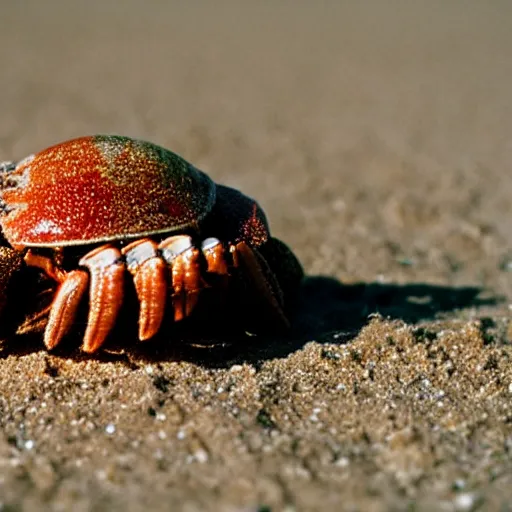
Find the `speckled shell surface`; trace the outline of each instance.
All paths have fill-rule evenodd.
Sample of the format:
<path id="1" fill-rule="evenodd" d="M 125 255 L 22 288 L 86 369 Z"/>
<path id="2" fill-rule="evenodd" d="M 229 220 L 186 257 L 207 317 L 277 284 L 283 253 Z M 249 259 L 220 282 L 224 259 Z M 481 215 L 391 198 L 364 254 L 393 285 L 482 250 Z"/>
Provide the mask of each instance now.
<path id="1" fill-rule="evenodd" d="M 0 181 L 0 206 L 2 213 L 0 220 L 5 237 L 15 247 L 31 246 L 50 247 L 85 244 L 124 239 L 176 231 L 187 228 L 201 221 L 215 204 L 215 185 L 209 177 L 172 152 L 151 143 L 120 136 L 98 135 L 71 140 L 48 148 L 19 162 L 14 169 L 2 174 Z"/>

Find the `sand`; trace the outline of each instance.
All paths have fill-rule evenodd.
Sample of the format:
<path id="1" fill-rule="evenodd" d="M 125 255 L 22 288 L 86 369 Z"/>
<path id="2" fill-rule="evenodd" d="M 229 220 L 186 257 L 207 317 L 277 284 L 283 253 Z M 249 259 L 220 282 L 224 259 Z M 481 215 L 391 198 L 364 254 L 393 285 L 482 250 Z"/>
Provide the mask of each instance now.
<path id="1" fill-rule="evenodd" d="M 512 510 L 512 247 L 510 242 L 512 134 L 512 4 L 504 1 L 413 1 L 228 3 L 126 2 L 25 1 L 0 6 L 0 160 L 19 159 L 51 144 L 88 133 L 117 133 L 147 139 L 176 151 L 217 180 L 257 198 L 266 211 L 274 234 L 289 243 L 302 262 L 307 274 L 290 336 L 248 336 L 229 332 L 214 342 L 206 324 L 201 347 L 166 336 L 140 348 L 128 335 L 114 335 L 105 351 L 91 357 L 78 352 L 79 336 L 54 353 L 44 351 L 40 335 L 7 337 L 0 348 L 0 502 L 1 510 L 112 510 L 257 511 Z"/>

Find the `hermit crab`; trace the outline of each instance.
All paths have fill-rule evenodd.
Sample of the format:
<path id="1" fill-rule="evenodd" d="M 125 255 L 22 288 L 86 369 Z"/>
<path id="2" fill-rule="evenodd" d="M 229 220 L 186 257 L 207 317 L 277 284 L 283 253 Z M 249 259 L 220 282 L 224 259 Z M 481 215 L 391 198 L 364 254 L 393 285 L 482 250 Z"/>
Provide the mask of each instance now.
<path id="1" fill-rule="evenodd" d="M 271 236 L 265 215 L 257 203 L 237 190 L 216 184 L 204 173 L 174 153 L 152 143 L 121 136 L 98 135 L 79 138 L 58 144 L 20 161 L 0 163 L 0 223 L 4 241 L 0 251 L 0 266 L 19 257 L 16 273 L 35 267 L 56 284 L 43 337 L 47 349 L 55 348 L 73 327 L 79 306 L 88 300 L 88 310 L 82 350 L 91 354 L 99 349 L 120 317 L 120 311 L 126 296 L 131 290 L 138 303 L 138 338 L 142 341 L 153 337 L 160 331 L 163 320 L 169 316 L 176 322 L 194 315 L 205 291 L 213 289 L 216 302 L 247 304 L 244 314 L 254 325 L 288 327 L 289 309 L 303 275 L 300 263 L 284 243 Z"/>

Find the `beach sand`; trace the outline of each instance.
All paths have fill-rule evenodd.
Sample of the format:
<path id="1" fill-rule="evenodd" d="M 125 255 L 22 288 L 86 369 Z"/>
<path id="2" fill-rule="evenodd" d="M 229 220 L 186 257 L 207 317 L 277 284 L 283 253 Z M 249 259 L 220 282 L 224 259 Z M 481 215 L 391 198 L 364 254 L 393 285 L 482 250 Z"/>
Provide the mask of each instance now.
<path id="1" fill-rule="evenodd" d="M 112 2 L 25 1 L 0 6 L 0 160 L 18 159 L 60 141 L 87 134 L 116 133 L 150 140 L 176 151 L 217 180 L 256 198 L 268 214 L 273 234 L 292 246 L 307 274 L 290 336 L 264 337 L 230 333 L 213 340 L 206 324 L 200 345 L 175 340 L 170 333 L 140 347 L 125 334 L 112 336 L 106 350 L 92 357 L 79 353 L 80 336 L 73 337 L 56 353 L 45 352 L 40 335 L 9 337 L 0 348 L 0 508 L 5 511 L 32 510 L 335 511 L 429 511 L 512 510 L 512 245 L 510 240 L 512 180 L 512 3 L 502 1 L 413 1 L 228 3 Z"/>

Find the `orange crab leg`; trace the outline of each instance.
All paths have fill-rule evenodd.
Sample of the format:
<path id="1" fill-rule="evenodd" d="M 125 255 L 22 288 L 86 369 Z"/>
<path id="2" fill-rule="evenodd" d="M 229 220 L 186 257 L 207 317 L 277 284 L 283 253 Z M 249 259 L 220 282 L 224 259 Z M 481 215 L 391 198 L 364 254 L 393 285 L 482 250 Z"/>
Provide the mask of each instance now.
<path id="1" fill-rule="evenodd" d="M 163 257 L 171 267 L 171 272 L 173 293 L 172 298 L 174 309 L 174 317 L 175 321 L 179 321 L 191 314 L 198 301 L 199 293 L 202 287 L 202 283 L 200 263 L 200 252 L 197 248 L 193 246 L 191 238 L 185 235 L 178 235 L 167 238 L 158 245 Z"/>
<path id="2" fill-rule="evenodd" d="M 87 353 L 95 352 L 104 342 L 114 324 L 123 301 L 124 291 L 124 278 L 125 266 L 121 259 L 121 254 L 118 249 L 110 245 L 104 245 L 90 252 L 80 260 L 79 265 L 88 268 L 91 277 L 89 313 L 82 348 Z"/>
<path id="3" fill-rule="evenodd" d="M 57 346 L 70 329 L 75 319 L 79 304 L 87 288 L 89 281 L 89 277 L 86 271 L 78 270 L 67 272 L 63 271 L 51 258 L 37 254 L 30 250 L 28 250 L 24 258 L 27 265 L 39 268 L 60 284 L 50 308 L 50 313 L 44 336 L 44 343 L 48 349 L 52 349 Z"/>
<path id="4" fill-rule="evenodd" d="M 86 271 L 80 270 L 74 270 L 64 275 L 63 279 L 53 300 L 47 325 L 45 329 L 44 338 L 44 343 L 49 350 L 54 349 L 69 330 L 73 324 L 78 308 L 80 302 L 87 288 L 89 281 L 89 277 Z"/>
<path id="5" fill-rule="evenodd" d="M 227 300 L 230 275 L 229 274 L 228 265 L 225 257 L 226 253 L 225 249 L 220 240 L 213 238 L 207 238 L 202 243 L 201 249 L 207 265 L 207 275 L 206 279 L 209 286 L 211 286 L 217 290 L 218 301 L 223 305 L 225 305 Z M 214 276 L 214 280 L 208 279 Z"/>
<path id="6" fill-rule="evenodd" d="M 164 317 L 167 292 L 167 264 L 158 256 L 156 243 L 148 239 L 142 239 L 134 242 L 123 248 L 121 252 L 125 256 L 128 270 L 133 275 L 135 288 L 140 305 L 139 320 L 139 339 L 143 341 L 151 338 L 158 332 Z"/>
<path id="7" fill-rule="evenodd" d="M 202 243 L 202 251 L 207 263 L 207 272 L 221 275 L 228 276 L 228 267 L 224 256 L 225 252 L 224 248 L 219 240 L 215 238 L 207 238 Z"/>
<path id="8" fill-rule="evenodd" d="M 167 272 L 167 265 L 161 258 L 152 258 L 141 265 L 140 269 L 134 277 L 134 282 L 140 302 L 139 339 L 143 341 L 150 339 L 158 332 L 162 323 L 164 317 L 167 292 L 167 284 L 166 280 Z"/>
<path id="9" fill-rule="evenodd" d="M 39 268 L 47 275 L 51 278 L 58 282 L 63 282 L 66 277 L 66 273 L 56 265 L 54 261 L 50 258 L 42 255 L 36 254 L 31 250 L 29 249 L 24 256 L 24 260 L 27 265 Z"/>
<path id="10" fill-rule="evenodd" d="M 194 247 L 178 257 L 178 261 L 182 258 L 182 267 L 183 269 L 182 278 L 185 291 L 184 306 L 185 312 L 185 316 L 189 316 L 197 304 L 199 298 L 199 294 L 202 287 L 202 281 L 200 265 L 200 251 Z"/>

